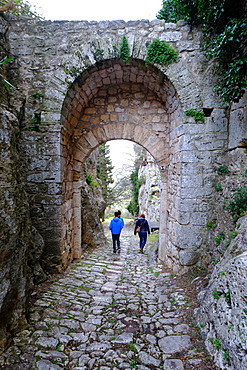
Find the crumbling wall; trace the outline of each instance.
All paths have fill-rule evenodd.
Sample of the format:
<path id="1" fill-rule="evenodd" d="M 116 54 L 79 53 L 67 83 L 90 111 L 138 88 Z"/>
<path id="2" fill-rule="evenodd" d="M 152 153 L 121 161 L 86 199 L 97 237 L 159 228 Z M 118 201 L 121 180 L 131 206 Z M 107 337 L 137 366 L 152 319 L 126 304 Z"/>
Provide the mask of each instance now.
<path id="1" fill-rule="evenodd" d="M 216 181 L 214 185 L 214 197 L 212 201 L 211 212 L 212 217 L 208 223 L 208 237 L 205 252 L 204 262 L 213 270 L 207 287 L 199 295 L 200 306 L 196 311 L 197 322 L 208 349 L 214 358 L 216 363 L 221 369 L 238 370 L 245 370 L 247 361 L 247 287 L 246 283 L 247 267 L 247 216 L 234 219 L 229 208 L 230 202 L 235 199 L 236 189 L 243 189 L 247 187 L 247 153 L 246 148 L 247 128 L 246 124 L 247 106 L 247 92 L 239 102 L 233 104 L 230 111 L 229 136 L 228 150 L 219 162 L 215 163 L 215 170 L 217 174 Z M 241 201 L 236 207 L 236 211 L 240 211 Z M 243 205 L 246 211 L 246 204 L 243 197 Z M 244 214 L 244 210 L 240 213 Z"/>

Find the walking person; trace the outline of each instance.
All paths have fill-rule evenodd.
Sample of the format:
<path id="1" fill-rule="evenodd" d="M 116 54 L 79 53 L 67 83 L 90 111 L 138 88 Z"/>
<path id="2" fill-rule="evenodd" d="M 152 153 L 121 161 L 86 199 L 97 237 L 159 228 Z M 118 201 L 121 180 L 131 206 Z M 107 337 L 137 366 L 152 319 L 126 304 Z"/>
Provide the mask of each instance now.
<path id="1" fill-rule="evenodd" d="M 143 250 L 147 240 L 147 234 L 151 235 L 150 234 L 150 230 L 149 225 L 146 219 L 145 218 L 145 214 L 142 213 L 139 217 L 136 222 L 134 231 L 134 235 L 136 235 L 137 232 L 139 234 L 140 242 L 140 252 L 143 253 Z"/>
<path id="2" fill-rule="evenodd" d="M 113 253 L 116 253 L 116 251 L 118 249 L 120 252 L 120 234 L 123 227 L 123 223 L 121 219 L 119 217 L 119 213 L 115 211 L 114 216 L 115 216 L 111 221 L 109 226 L 109 230 L 110 228 L 112 234 L 113 248 Z M 116 246 L 118 248 L 116 249 Z"/>
<path id="3" fill-rule="evenodd" d="M 118 212 L 119 217 L 123 224 L 123 228 L 124 226 L 124 221 L 122 217 L 121 216 L 121 212 L 119 209 Z"/>

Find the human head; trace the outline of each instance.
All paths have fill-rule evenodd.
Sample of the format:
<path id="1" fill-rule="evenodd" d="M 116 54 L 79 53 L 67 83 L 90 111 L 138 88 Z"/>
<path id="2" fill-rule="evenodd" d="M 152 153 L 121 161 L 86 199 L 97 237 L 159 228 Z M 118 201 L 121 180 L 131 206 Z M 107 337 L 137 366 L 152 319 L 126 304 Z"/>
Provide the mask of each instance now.
<path id="1" fill-rule="evenodd" d="M 145 218 L 145 214 L 144 213 L 140 214 L 139 218 L 140 217 L 141 218 Z"/>
<path id="2" fill-rule="evenodd" d="M 118 210 L 118 215 L 121 216 L 121 212 L 122 211 Z"/>
<path id="3" fill-rule="evenodd" d="M 114 215 L 115 217 L 119 217 L 119 213 L 117 212 L 115 212 Z"/>

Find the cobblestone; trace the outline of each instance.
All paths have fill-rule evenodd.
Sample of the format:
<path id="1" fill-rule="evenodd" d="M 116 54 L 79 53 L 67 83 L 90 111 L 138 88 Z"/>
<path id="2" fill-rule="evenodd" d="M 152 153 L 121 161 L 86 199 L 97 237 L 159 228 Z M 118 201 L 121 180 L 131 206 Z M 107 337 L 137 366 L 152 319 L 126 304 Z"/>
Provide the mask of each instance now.
<path id="1" fill-rule="evenodd" d="M 143 255 L 139 253 L 137 238 L 124 233 L 121 237 L 121 253 L 113 254 L 110 246 L 103 246 L 86 253 L 82 259 L 75 262 L 49 286 L 49 290 L 40 294 L 31 310 L 29 327 L 14 338 L 13 346 L 0 356 L 0 368 L 6 370 L 76 370 L 97 369 L 101 370 L 136 369 L 140 370 L 153 369 L 172 369 L 176 370 L 191 369 L 200 369 L 201 358 L 194 353 L 194 363 L 200 366 L 195 368 L 191 361 L 187 363 L 181 361 L 180 354 L 192 351 L 192 342 L 189 333 L 189 325 L 183 321 L 183 313 L 186 308 L 186 299 L 181 288 L 177 286 L 169 271 L 165 271 L 163 266 L 156 263 L 154 246 L 148 245 Z"/>

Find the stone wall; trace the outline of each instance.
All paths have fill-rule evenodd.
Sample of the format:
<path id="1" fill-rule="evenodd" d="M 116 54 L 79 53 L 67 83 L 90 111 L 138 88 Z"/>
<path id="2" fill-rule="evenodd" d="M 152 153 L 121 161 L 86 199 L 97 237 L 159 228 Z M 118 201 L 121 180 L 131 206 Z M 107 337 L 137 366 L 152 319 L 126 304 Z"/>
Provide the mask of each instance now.
<path id="1" fill-rule="evenodd" d="M 102 224 L 100 218 L 104 212 L 105 206 L 105 202 L 103 198 L 101 189 L 100 185 L 100 181 L 97 177 L 97 173 L 96 171 L 98 160 L 98 150 L 93 151 L 83 167 L 81 175 L 82 182 L 81 191 L 81 201 L 82 205 L 81 210 L 82 234 L 82 252 L 89 247 L 93 247 L 104 244 L 107 245 L 107 241 L 104 232 Z M 91 184 L 86 181 L 87 175 L 91 175 L 93 181 Z"/>
<path id="2" fill-rule="evenodd" d="M 247 361 L 247 300 L 246 302 L 247 292 L 246 278 L 247 270 L 247 216 L 238 220 L 239 225 L 237 229 L 238 235 L 231 242 L 220 261 L 216 266 L 210 278 L 210 282 L 206 289 L 199 294 L 200 308 L 196 310 L 197 323 L 200 328 L 203 337 L 208 350 L 214 358 L 215 362 L 221 369 L 238 370 L 245 370 Z"/>
<path id="3" fill-rule="evenodd" d="M 20 108 L 23 102 L 23 97 L 8 91 L 1 78 L 0 83 L 0 186 L 0 293 L 0 352 L 10 341 L 13 334 L 25 328 L 30 296 L 34 282 L 38 282 L 43 281 L 46 277 L 40 265 L 41 258 L 44 246 L 44 242 L 36 229 L 32 227 L 30 217 L 28 200 L 21 166 L 22 164 L 19 151 L 20 137 L 20 120 L 21 112 Z M 9 103 L 15 100 L 15 109 L 11 108 Z"/>
<path id="4" fill-rule="evenodd" d="M 245 370 L 247 358 L 247 332 L 246 324 L 247 296 L 246 285 L 247 263 L 247 217 L 245 216 L 234 221 L 228 208 L 230 201 L 234 199 L 235 189 L 247 187 L 247 179 L 246 175 L 247 161 L 246 141 L 247 133 L 246 123 L 247 103 L 247 93 L 239 102 L 232 105 L 230 112 L 229 137 L 228 150 L 222 160 L 215 162 L 215 173 L 223 165 L 230 173 L 217 174 L 213 189 L 212 205 L 210 209 L 211 215 L 206 244 L 204 259 L 205 264 L 213 269 L 207 288 L 199 294 L 200 307 L 196 312 L 197 321 L 208 349 L 214 358 L 216 363 L 221 369 L 237 370 Z"/>
<path id="5" fill-rule="evenodd" d="M 10 76 L 26 97 L 25 118 L 23 129 L 22 154 L 28 186 L 32 195 L 31 206 L 32 220 L 45 240 L 45 260 L 50 267 L 66 265 L 72 258 L 81 255 L 81 210 L 80 173 L 85 160 L 98 145 L 111 139 L 128 139 L 140 144 L 152 154 L 161 171 L 161 219 L 159 258 L 170 267 L 177 271 L 185 270 L 192 263 L 199 263 L 205 242 L 205 227 L 212 191 L 213 174 L 211 170 L 216 157 L 220 158 L 227 145 L 227 112 L 213 92 L 214 78 L 211 67 L 200 49 L 200 32 L 196 29 L 192 30 L 182 22 L 167 24 L 159 20 L 150 21 L 76 22 L 41 22 L 8 16 L 9 26 L 7 36 L 11 54 L 16 56 L 10 70 Z M 166 41 L 179 52 L 178 61 L 166 67 L 146 65 L 145 60 L 148 45 L 156 38 Z M 204 124 L 198 124 L 183 114 L 186 109 L 206 110 L 210 113 Z M 128 39 L 131 57 L 127 64 L 119 58 L 117 50 L 124 34 Z"/>

